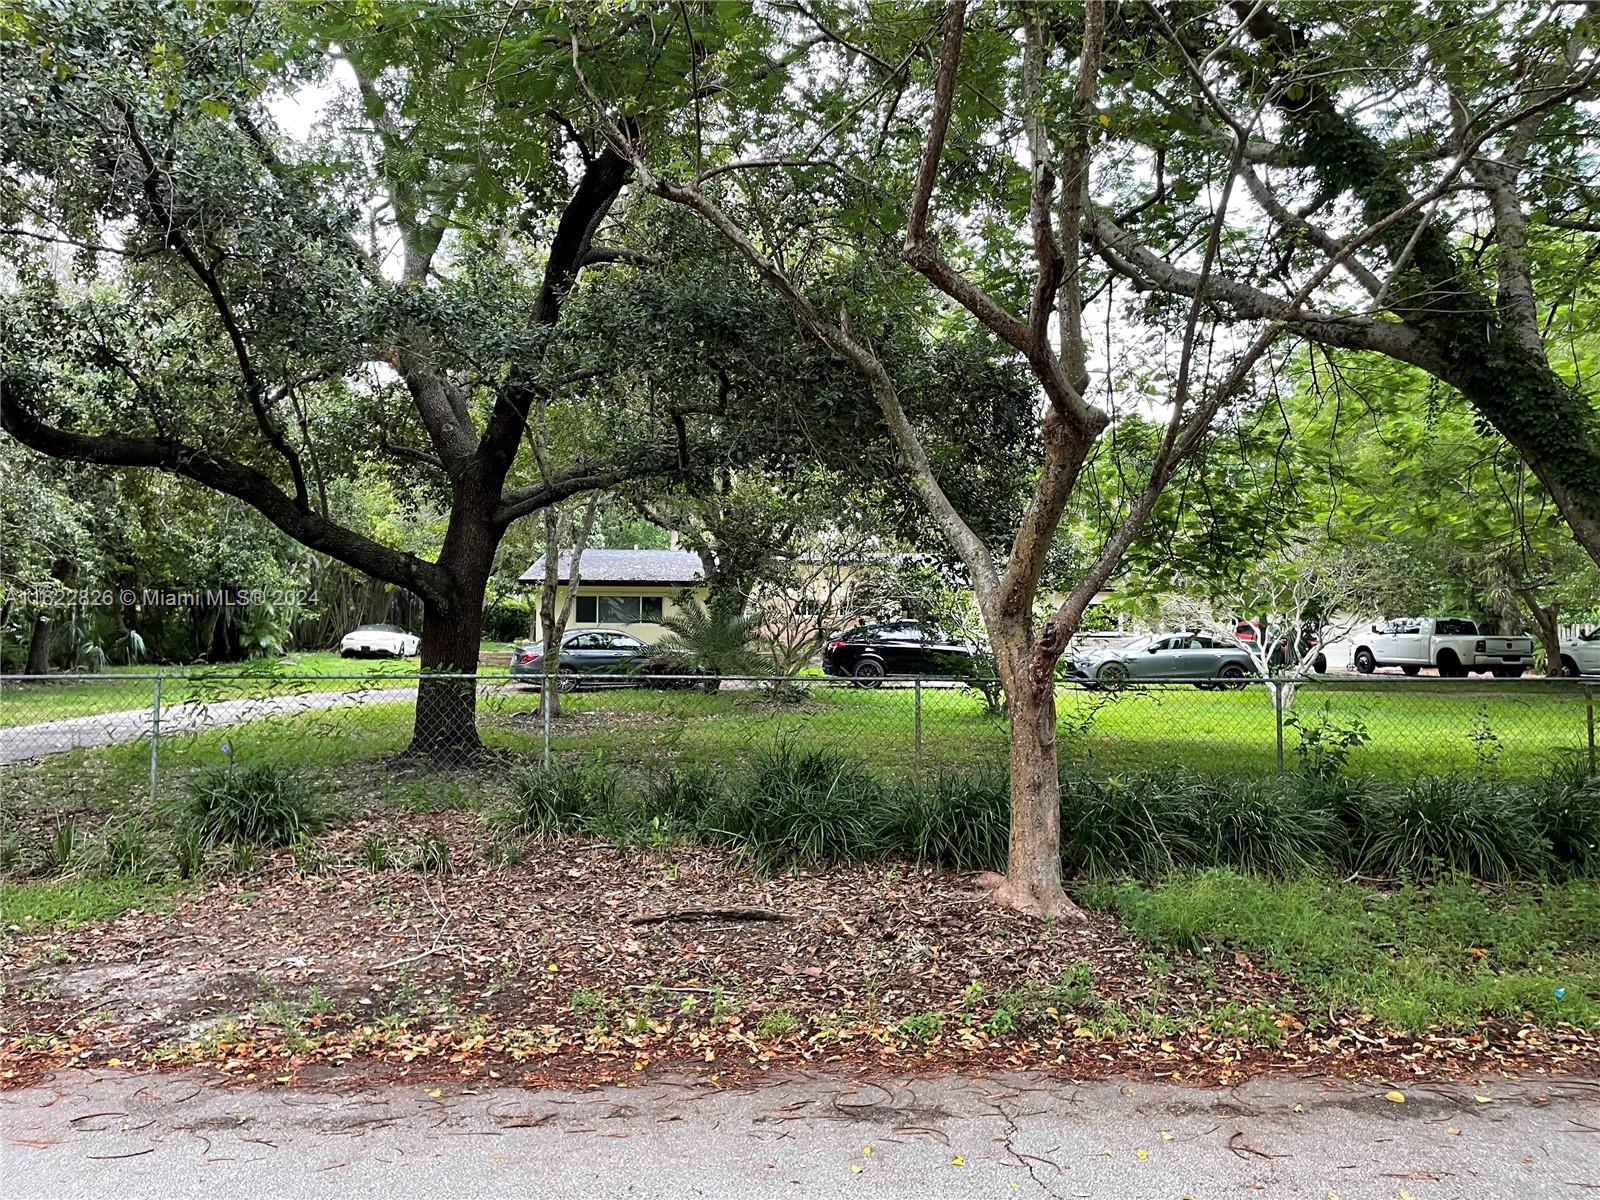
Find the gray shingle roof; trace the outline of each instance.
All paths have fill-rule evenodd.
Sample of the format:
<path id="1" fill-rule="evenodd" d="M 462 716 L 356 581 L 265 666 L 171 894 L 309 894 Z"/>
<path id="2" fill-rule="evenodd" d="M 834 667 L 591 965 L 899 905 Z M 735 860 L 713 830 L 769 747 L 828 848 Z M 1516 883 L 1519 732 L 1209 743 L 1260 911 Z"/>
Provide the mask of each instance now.
<path id="1" fill-rule="evenodd" d="M 652 584 L 684 586 L 702 583 L 703 571 L 700 557 L 693 552 L 673 550 L 588 549 L 583 553 L 580 564 L 580 584 L 648 585 Z M 541 555 L 520 578 L 522 582 L 543 583 L 545 560 Z M 563 551 L 558 558 L 558 581 L 564 583 L 570 579 L 571 552 Z"/>

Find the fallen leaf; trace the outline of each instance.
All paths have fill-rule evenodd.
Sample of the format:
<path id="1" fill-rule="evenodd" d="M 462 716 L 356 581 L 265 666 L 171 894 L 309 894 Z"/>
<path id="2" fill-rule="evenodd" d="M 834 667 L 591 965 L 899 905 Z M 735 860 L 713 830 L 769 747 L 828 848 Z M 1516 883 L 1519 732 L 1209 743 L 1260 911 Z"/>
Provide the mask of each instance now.
<path id="1" fill-rule="evenodd" d="M 858 1174 L 862 1172 L 862 1167 L 858 1164 L 851 1164 L 850 1169 L 852 1173 Z"/>
<path id="2" fill-rule="evenodd" d="M 1147 1149 L 1139 1148 L 1136 1152 L 1136 1157 L 1141 1161 L 1146 1161 L 1149 1157 L 1149 1153 Z"/>
<path id="3" fill-rule="evenodd" d="M 1405 1097 L 1403 1093 L 1391 1090 L 1385 1094 L 1385 1099 L 1394 1103 L 1405 1103 Z"/>
<path id="4" fill-rule="evenodd" d="M 873 1152 L 873 1146 L 869 1144 L 864 1146 L 861 1152 L 865 1155 L 871 1155 Z"/>
<path id="5" fill-rule="evenodd" d="M 967 1163 L 962 1155 L 957 1155 L 952 1158 L 951 1162 L 953 1166 L 964 1167 Z"/>
<path id="6" fill-rule="evenodd" d="M 1447 1133 L 1452 1136 L 1460 1136 L 1461 1130 L 1457 1127 L 1452 1126 L 1447 1128 Z"/>
<path id="7" fill-rule="evenodd" d="M 1164 1141 L 1173 1141 L 1175 1135 L 1170 1131 L 1162 1130 L 1164 1131 L 1160 1131 L 1160 1135 Z"/>
<path id="8" fill-rule="evenodd" d="M 1483 1095 L 1475 1095 L 1474 1099 L 1479 1104 L 1488 1104 L 1493 1102 L 1491 1097 Z"/>
<path id="9" fill-rule="evenodd" d="M 442 1089 L 438 1088 L 433 1088 L 428 1091 L 427 1095 L 432 1098 L 440 1098 L 442 1095 Z"/>

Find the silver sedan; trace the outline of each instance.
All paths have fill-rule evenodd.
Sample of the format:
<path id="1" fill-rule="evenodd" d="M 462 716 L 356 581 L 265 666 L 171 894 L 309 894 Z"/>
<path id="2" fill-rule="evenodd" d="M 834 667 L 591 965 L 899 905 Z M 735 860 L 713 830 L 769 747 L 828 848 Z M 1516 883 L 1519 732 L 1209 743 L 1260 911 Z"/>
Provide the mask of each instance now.
<path id="1" fill-rule="evenodd" d="M 1161 681 L 1194 682 L 1197 686 L 1238 685 L 1259 673 L 1248 653 L 1233 640 L 1202 633 L 1146 635 L 1118 648 L 1095 652 L 1073 661 L 1069 671 L 1069 677 L 1096 684 L 1112 686 L 1130 682 Z"/>

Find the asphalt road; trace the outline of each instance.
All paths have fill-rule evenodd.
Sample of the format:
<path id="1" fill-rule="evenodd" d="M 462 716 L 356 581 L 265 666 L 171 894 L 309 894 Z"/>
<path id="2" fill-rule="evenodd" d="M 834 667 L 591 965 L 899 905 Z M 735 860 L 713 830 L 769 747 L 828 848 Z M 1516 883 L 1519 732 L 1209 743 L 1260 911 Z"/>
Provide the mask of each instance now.
<path id="1" fill-rule="evenodd" d="M 65 1072 L 41 1085 L 0 1095 L 2 1194 L 39 1200 L 232 1198 L 573 1197 L 1076 1197 L 1165 1200 L 1234 1196 L 1512 1200 L 1581 1196 L 1600 1185 L 1600 1081 L 1564 1077 L 1459 1086 L 1371 1085 L 1277 1077 L 1223 1090 L 1118 1082 L 1076 1084 L 1039 1074 L 859 1082 L 828 1076 L 786 1079 L 748 1090 L 719 1090 L 695 1079 L 561 1093 L 479 1085 L 240 1088 L 208 1076 Z M 1403 1089 L 1403 1104 L 1384 1098 L 1391 1086 Z"/>

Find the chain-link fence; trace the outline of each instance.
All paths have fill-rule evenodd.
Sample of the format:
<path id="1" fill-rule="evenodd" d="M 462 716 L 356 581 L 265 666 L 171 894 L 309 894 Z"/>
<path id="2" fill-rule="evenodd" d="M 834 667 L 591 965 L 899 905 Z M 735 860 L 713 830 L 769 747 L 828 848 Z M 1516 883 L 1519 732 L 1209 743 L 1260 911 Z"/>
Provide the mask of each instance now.
<path id="1" fill-rule="evenodd" d="M 365 765 L 376 770 L 417 741 L 436 749 L 475 732 L 485 747 L 505 753 L 487 762 L 604 760 L 619 767 L 646 771 L 687 761 L 734 770 L 763 748 L 782 741 L 849 754 L 890 775 L 1001 766 L 1007 755 L 1007 718 L 999 688 L 971 681 L 891 678 L 872 688 L 827 678 L 562 677 L 555 681 L 555 704 L 541 704 L 543 681 L 498 674 L 425 678 L 420 706 L 418 675 L 378 672 L 358 676 L 186 673 L 0 679 L 0 790 L 11 804 L 37 802 L 57 809 L 155 800 L 190 773 L 208 766 L 271 758 L 314 769 Z M 1166 768 L 1261 776 L 1336 763 L 1342 770 L 1399 777 L 1465 772 L 1513 778 L 1535 776 L 1567 757 L 1595 766 L 1595 709 L 1600 680 L 1385 680 L 1320 678 L 1296 683 L 1258 682 L 1227 686 L 1137 685 L 1111 690 L 1064 684 L 1057 689 L 1058 747 L 1062 763 L 1102 774 Z"/>

